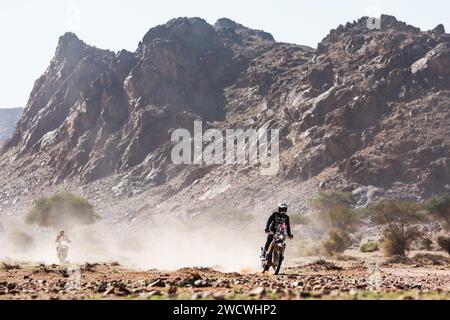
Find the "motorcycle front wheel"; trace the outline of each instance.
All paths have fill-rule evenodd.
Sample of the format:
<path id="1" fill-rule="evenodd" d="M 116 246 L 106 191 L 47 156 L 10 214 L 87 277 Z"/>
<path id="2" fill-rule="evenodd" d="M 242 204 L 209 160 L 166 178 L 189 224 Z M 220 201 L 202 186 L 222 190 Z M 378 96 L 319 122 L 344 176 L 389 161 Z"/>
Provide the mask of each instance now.
<path id="1" fill-rule="evenodd" d="M 281 252 L 278 250 L 277 249 L 275 254 L 274 252 L 274 275 L 278 275 L 281 268 L 281 267 L 283 260 L 283 252 Z"/>
<path id="2" fill-rule="evenodd" d="M 279 254 L 281 255 L 278 255 L 277 260 L 278 260 L 276 265 L 274 274 L 277 275 L 279 272 L 280 274 L 281 265 L 283 262 L 283 255 Z"/>
<path id="3" fill-rule="evenodd" d="M 269 271 L 271 264 L 270 266 L 270 261 L 269 261 L 266 259 L 265 258 L 262 262 L 262 273 L 264 273 L 268 271 Z"/>
<path id="4" fill-rule="evenodd" d="M 67 258 L 67 253 L 66 251 L 62 249 L 59 253 L 58 251 L 58 258 L 60 262 L 60 264 L 64 264 Z"/>

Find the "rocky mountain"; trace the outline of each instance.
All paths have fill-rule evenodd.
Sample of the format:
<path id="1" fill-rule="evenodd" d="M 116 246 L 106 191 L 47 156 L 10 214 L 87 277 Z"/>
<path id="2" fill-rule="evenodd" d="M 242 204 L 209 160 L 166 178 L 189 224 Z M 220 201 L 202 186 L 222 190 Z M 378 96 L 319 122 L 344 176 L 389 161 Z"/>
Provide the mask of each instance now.
<path id="1" fill-rule="evenodd" d="M 0 108 L 0 144 L 2 143 L 11 136 L 13 132 L 17 122 L 20 118 L 23 111 L 23 108 L 16 108 L 4 109 Z"/>
<path id="2" fill-rule="evenodd" d="M 36 82 L 29 101 L 13 135 L 2 147 L 2 162 L 15 170 L 6 171 L 11 182 L 15 175 L 24 177 L 29 172 L 44 172 L 29 185 L 56 185 L 72 182 L 83 185 L 113 180 L 121 183 L 111 186 L 113 194 L 133 196 L 147 190 L 160 190 L 157 200 L 164 208 L 178 208 L 181 202 L 206 206 L 230 202 L 253 207 L 280 197 L 302 202 L 307 195 L 321 189 L 336 189 L 354 192 L 364 202 L 376 195 L 426 198 L 449 188 L 450 174 L 450 37 L 441 25 L 430 31 L 423 31 L 389 16 L 382 16 L 380 29 L 368 29 L 366 18 L 342 25 L 331 31 L 316 48 L 276 42 L 269 33 L 250 29 L 228 19 L 221 19 L 212 26 L 200 18 L 179 18 L 149 30 L 134 52 L 123 51 L 116 53 L 87 45 L 70 32 L 61 37 L 54 57 L 46 71 Z M 222 165 L 174 165 L 170 158 L 171 147 L 170 134 L 176 128 L 192 129 L 194 120 L 203 120 L 205 128 L 279 128 L 281 143 L 281 169 L 276 177 L 261 177 L 258 166 Z"/>

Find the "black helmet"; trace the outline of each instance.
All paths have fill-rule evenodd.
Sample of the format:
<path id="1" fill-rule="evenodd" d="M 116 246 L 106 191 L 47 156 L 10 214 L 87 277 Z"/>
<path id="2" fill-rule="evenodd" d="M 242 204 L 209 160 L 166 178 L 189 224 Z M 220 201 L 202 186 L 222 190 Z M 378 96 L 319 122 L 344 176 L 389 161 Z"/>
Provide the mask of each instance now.
<path id="1" fill-rule="evenodd" d="M 278 212 L 282 213 L 281 212 L 287 213 L 285 212 L 287 212 L 288 206 L 286 203 L 283 202 L 279 204 L 278 208 Z"/>

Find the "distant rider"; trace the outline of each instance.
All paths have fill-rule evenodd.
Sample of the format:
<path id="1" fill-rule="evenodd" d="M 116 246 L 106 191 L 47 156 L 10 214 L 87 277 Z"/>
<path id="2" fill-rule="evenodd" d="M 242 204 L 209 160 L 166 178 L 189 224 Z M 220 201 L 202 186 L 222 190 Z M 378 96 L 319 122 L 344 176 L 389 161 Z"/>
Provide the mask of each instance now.
<path id="1" fill-rule="evenodd" d="M 54 242 L 56 242 L 58 246 L 57 247 L 57 252 L 61 243 L 65 241 L 65 242 L 70 243 L 71 243 L 70 239 L 66 235 L 64 230 L 61 230 L 57 236 L 56 241 Z"/>
<path id="2" fill-rule="evenodd" d="M 273 213 L 268 219 L 266 225 L 265 232 L 268 234 L 262 257 L 263 258 L 265 257 L 268 249 L 273 240 L 274 234 L 277 230 L 278 226 L 285 224 L 287 229 L 288 238 L 292 239 L 293 235 L 291 233 L 290 222 L 288 214 L 287 216 L 287 211 L 288 207 L 286 203 L 280 203 L 278 207 L 278 211 Z"/>

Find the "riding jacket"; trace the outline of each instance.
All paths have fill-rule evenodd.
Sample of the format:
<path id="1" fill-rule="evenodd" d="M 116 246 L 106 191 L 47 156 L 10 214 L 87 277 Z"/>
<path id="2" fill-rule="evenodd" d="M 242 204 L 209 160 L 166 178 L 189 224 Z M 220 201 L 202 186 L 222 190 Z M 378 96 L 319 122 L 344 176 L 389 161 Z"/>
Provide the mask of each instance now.
<path id="1" fill-rule="evenodd" d="M 282 212 L 273 212 L 271 216 L 268 219 L 266 225 L 266 231 L 269 231 L 276 232 L 277 229 L 279 225 L 285 224 L 287 228 L 287 232 L 289 236 L 292 236 L 291 232 L 289 216 L 286 213 Z"/>

